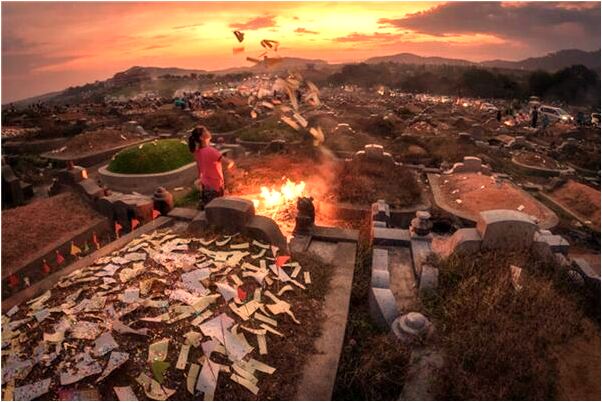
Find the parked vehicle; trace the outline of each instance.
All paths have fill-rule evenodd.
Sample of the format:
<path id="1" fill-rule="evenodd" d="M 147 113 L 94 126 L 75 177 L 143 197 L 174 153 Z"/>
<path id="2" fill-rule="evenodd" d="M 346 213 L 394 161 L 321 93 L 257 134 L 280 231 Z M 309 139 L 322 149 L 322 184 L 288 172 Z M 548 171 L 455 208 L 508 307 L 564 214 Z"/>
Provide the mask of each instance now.
<path id="1" fill-rule="evenodd" d="M 561 121 L 567 123 L 573 121 L 573 117 L 569 113 L 564 110 L 560 108 L 549 106 L 543 105 L 539 107 L 538 111 L 542 116 L 545 115 L 549 118 L 551 122 Z"/>

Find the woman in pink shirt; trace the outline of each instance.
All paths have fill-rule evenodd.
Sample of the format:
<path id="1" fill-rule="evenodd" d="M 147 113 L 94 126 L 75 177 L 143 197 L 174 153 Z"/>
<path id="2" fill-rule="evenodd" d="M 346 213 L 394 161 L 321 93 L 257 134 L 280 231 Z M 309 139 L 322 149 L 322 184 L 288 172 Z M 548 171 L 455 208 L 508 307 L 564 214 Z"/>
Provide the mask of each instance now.
<path id="1" fill-rule="evenodd" d="M 234 166 L 234 162 L 220 153 L 220 151 L 210 145 L 211 134 L 207 128 L 203 126 L 197 126 L 192 132 L 188 141 L 189 149 L 193 154 L 197 164 L 200 186 L 201 184 L 201 193 L 200 208 L 203 209 L 213 198 L 224 196 L 224 179 L 222 167 L 222 161 L 226 163 L 229 170 Z"/>

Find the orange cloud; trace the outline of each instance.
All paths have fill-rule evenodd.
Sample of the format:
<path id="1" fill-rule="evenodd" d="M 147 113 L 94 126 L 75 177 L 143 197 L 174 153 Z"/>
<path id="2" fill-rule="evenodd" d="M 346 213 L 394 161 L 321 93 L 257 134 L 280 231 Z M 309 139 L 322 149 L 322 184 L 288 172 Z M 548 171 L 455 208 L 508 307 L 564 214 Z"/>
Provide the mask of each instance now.
<path id="1" fill-rule="evenodd" d="M 245 22 L 241 23 L 231 23 L 229 26 L 234 29 L 241 30 L 258 30 L 256 29 L 275 27 L 276 25 L 275 16 L 271 15 L 264 16 L 253 18 Z"/>

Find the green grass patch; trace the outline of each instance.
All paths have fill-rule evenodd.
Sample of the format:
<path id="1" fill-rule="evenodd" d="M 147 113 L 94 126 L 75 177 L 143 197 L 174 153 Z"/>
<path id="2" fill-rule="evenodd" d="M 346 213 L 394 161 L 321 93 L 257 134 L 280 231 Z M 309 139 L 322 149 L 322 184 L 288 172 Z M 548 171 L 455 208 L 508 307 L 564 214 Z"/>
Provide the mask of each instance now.
<path id="1" fill-rule="evenodd" d="M 177 139 L 166 139 L 153 142 L 145 143 L 140 146 L 138 145 L 124 150 L 118 153 L 110 163 L 107 169 L 111 172 L 126 174 L 136 174 L 159 173 L 170 171 L 181 167 L 194 161 L 192 154 L 188 151 L 188 145 Z"/>
<path id="2" fill-rule="evenodd" d="M 200 200 L 200 190 L 195 187 L 187 193 L 175 198 L 174 205 L 177 207 L 196 207 Z"/>

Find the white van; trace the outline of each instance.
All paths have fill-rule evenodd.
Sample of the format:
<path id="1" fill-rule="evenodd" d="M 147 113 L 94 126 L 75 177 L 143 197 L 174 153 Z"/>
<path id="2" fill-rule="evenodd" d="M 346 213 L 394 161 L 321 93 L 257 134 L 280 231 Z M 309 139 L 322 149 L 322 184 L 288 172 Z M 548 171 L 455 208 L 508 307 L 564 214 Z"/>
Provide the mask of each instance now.
<path id="1" fill-rule="evenodd" d="M 559 120 L 566 123 L 572 122 L 573 120 L 572 116 L 562 109 L 560 108 L 549 106 L 543 105 L 539 107 L 538 111 L 542 118 L 545 114 L 550 120 L 550 122 L 554 122 Z"/>

